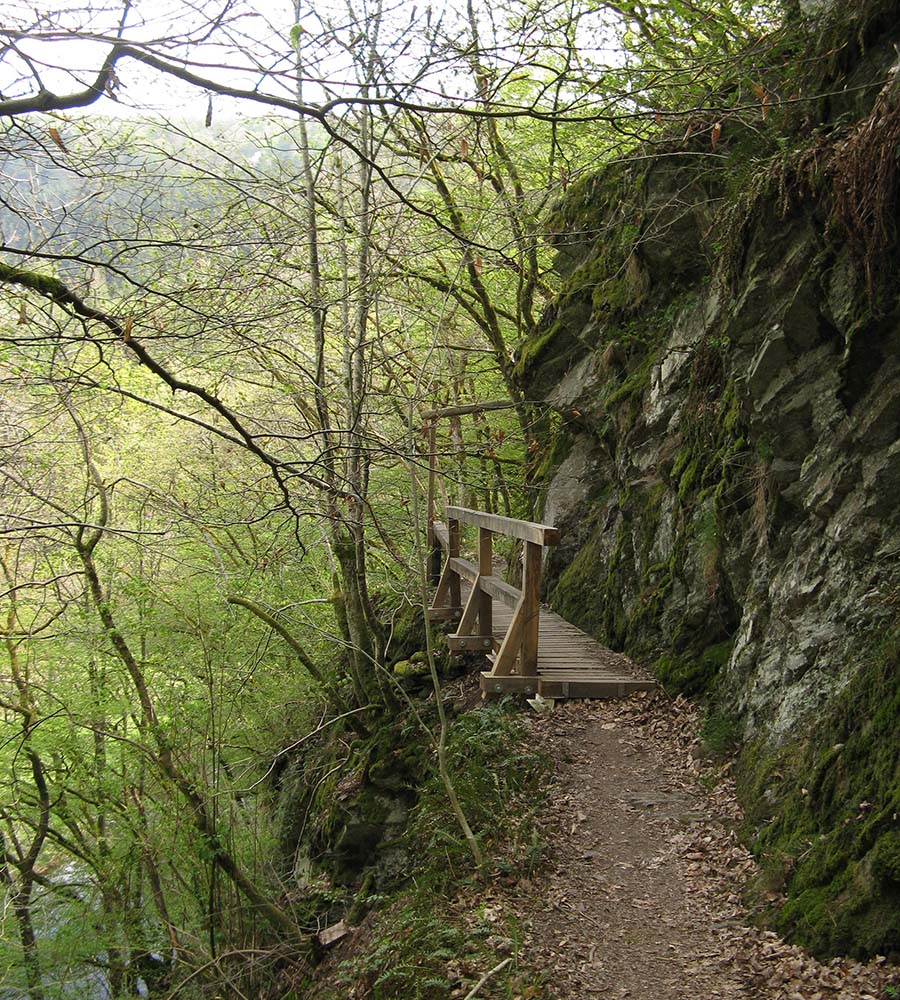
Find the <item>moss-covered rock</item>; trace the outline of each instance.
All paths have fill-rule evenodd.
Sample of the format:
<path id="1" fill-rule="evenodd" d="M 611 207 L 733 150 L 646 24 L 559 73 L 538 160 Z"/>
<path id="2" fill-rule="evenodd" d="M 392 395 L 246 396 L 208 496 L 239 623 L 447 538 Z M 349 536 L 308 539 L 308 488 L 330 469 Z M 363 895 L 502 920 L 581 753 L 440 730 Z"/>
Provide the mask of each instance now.
<path id="1" fill-rule="evenodd" d="M 900 957 L 900 740 L 900 632 L 894 632 L 868 656 L 845 690 L 835 699 L 815 729 L 815 740 L 799 740 L 775 750 L 761 742 L 749 750 L 740 764 L 739 787 L 748 808 L 749 829 L 765 871 L 791 858 L 782 888 L 787 898 L 773 908 L 772 917 L 778 925 L 819 954 L 847 953 L 859 956 L 881 953 Z"/>
<path id="2" fill-rule="evenodd" d="M 619 164 L 580 182 L 550 216 L 563 279 L 563 292 L 521 351 L 517 374 L 527 396 L 556 408 L 568 439 L 557 460 L 552 440 L 540 441 L 541 482 L 562 540 L 544 568 L 548 596 L 554 609 L 610 645 L 655 663 L 667 687 L 707 698 L 710 719 L 722 720 L 722 746 L 741 737 L 741 793 L 771 889 L 787 892 L 771 920 L 821 954 L 898 951 L 898 742 L 897 669 L 874 655 L 872 635 L 893 635 L 900 578 L 900 237 L 896 218 L 900 105 L 888 70 L 897 59 L 899 0 L 836 6 L 808 36 L 800 33 L 771 65 L 758 68 L 768 93 L 822 85 L 839 97 L 775 109 L 754 123 L 727 119 L 715 157 L 695 140 L 659 141 L 636 165 Z"/>
<path id="3" fill-rule="evenodd" d="M 730 658 L 733 644 L 730 640 L 706 648 L 696 656 L 677 656 L 670 654 L 663 655 L 656 662 L 654 668 L 656 674 L 663 686 L 670 695 L 681 694 L 692 696 L 704 695 L 710 691 Z"/>

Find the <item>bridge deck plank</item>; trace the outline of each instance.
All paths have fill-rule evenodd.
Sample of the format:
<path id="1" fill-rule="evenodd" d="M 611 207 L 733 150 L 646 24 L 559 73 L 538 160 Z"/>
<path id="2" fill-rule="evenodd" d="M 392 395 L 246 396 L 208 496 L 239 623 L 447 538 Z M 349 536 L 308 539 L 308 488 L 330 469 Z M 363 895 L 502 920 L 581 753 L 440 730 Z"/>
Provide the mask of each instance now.
<path id="1" fill-rule="evenodd" d="M 539 631 L 537 678 L 523 677 L 515 673 L 504 677 L 493 677 L 489 671 L 482 672 L 481 685 L 485 697 L 498 697 L 505 693 L 539 693 L 544 697 L 565 698 L 623 698 L 636 691 L 651 690 L 656 686 L 655 682 L 626 656 L 610 650 L 545 606 L 541 607 Z M 501 602 L 493 601 L 493 630 L 498 639 L 502 639 L 512 619 L 512 611 Z M 470 587 L 463 582 L 464 600 Z"/>

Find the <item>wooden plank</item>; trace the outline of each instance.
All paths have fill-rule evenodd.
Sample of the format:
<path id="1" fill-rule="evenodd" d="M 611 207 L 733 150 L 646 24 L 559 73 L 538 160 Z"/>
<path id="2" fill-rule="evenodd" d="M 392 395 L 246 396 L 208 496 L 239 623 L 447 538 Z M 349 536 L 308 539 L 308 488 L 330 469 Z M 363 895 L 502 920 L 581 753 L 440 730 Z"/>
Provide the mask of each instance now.
<path id="1" fill-rule="evenodd" d="M 480 583 L 481 588 L 492 597 L 502 602 L 511 608 L 515 609 L 522 595 L 521 590 L 505 582 L 498 577 L 492 575 L 481 578 Z"/>
<path id="2" fill-rule="evenodd" d="M 320 946 L 327 949 L 332 947 L 341 941 L 351 932 L 352 928 L 342 920 L 320 931 L 316 936 Z"/>
<path id="3" fill-rule="evenodd" d="M 535 542 L 527 541 L 525 545 L 524 575 L 523 588 L 524 615 L 521 644 L 521 674 L 526 675 L 536 675 L 538 666 L 541 570 L 542 566 L 542 547 Z"/>
<path id="4" fill-rule="evenodd" d="M 449 535 L 447 527 L 441 522 L 433 522 L 432 529 L 434 538 L 443 550 L 449 550 Z"/>
<path id="5" fill-rule="evenodd" d="M 447 560 L 453 570 L 461 577 L 473 583 L 478 577 L 478 568 L 471 562 L 461 557 L 457 556 Z"/>
<path id="6" fill-rule="evenodd" d="M 493 567 L 492 544 L 493 533 L 487 528 L 479 527 L 479 559 L 478 564 L 479 580 L 475 583 L 474 588 L 478 593 L 478 620 L 479 630 L 482 635 L 491 635 L 493 631 L 492 614 L 492 599 L 490 594 L 483 589 L 482 580 L 491 576 Z"/>
<path id="7" fill-rule="evenodd" d="M 540 545 L 556 545 L 560 539 L 558 529 L 552 526 L 514 519 L 455 506 L 447 506 L 447 520 L 452 518 L 464 523 L 482 527 L 494 532 L 525 540 Z"/>
<path id="8" fill-rule="evenodd" d="M 627 680 L 607 680 L 603 679 L 562 681 L 538 678 L 538 691 L 542 696 L 558 698 L 622 698 L 637 691 L 651 690 L 656 686 L 651 682 L 633 679 Z"/>
<path id="9" fill-rule="evenodd" d="M 574 676 L 590 676 L 613 677 L 633 676 L 621 670 L 614 670 L 604 669 L 600 666 L 595 664 L 575 663 L 561 664 L 555 667 L 551 666 L 539 665 L 539 675 L 544 676 L 568 678 Z"/>

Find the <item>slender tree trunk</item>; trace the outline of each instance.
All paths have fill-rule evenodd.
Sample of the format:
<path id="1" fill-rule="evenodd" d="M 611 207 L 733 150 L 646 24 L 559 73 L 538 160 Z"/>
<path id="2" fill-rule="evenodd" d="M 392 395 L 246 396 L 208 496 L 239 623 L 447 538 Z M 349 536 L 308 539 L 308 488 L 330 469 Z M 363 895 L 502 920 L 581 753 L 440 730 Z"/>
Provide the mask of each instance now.
<path id="1" fill-rule="evenodd" d="M 216 865 L 233 883 L 263 919 L 290 938 L 302 953 L 309 954 L 313 943 L 298 928 L 292 917 L 255 884 L 225 847 L 213 820 L 209 801 L 199 786 L 180 769 L 174 757 L 170 740 L 158 718 L 147 677 L 116 622 L 108 596 L 104 591 L 94 557 L 94 552 L 104 533 L 109 519 L 109 498 L 106 486 L 93 461 L 87 434 L 77 415 L 68 403 L 64 401 L 78 432 L 88 480 L 96 491 L 100 511 L 93 528 L 80 527 L 75 534 L 75 548 L 84 573 L 91 601 L 105 631 L 107 640 L 130 678 L 139 705 L 138 724 L 143 735 L 150 738 L 154 749 L 153 761 L 166 784 L 181 795 L 190 809 L 190 820 Z"/>
<path id="2" fill-rule="evenodd" d="M 5 860 L 7 856 L 5 845 L 1 841 L 4 877 L 7 884 L 16 886 L 11 903 L 18 927 L 26 978 L 31 1000 L 44 1000 L 42 973 L 32 912 L 31 902 L 36 874 L 36 867 L 50 828 L 51 799 L 43 762 L 38 752 L 32 744 L 32 733 L 37 721 L 37 710 L 31 685 L 19 659 L 19 647 L 14 636 L 19 630 L 18 605 L 10 567 L 4 555 L 0 560 L 4 578 L 10 586 L 9 603 L 4 641 L 8 657 L 11 675 L 18 695 L 18 701 L 10 706 L 22 720 L 22 752 L 28 763 L 37 801 L 38 814 L 27 849 L 21 848 L 16 838 L 16 856 L 13 866 L 17 874 L 12 875 Z"/>
<path id="3" fill-rule="evenodd" d="M 31 875 L 23 875 L 20 879 L 19 888 L 12 900 L 12 906 L 18 926 L 29 996 L 31 1000 L 44 1000 L 41 967 L 37 949 L 38 945 L 33 923 L 31 909 L 31 897 L 34 883 Z"/>

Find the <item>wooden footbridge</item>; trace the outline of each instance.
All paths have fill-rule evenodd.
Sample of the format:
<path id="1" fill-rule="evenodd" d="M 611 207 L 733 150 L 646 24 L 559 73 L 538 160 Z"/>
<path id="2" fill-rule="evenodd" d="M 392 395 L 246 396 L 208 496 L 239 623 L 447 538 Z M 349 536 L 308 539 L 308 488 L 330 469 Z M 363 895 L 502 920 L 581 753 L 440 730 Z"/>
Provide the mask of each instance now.
<path id="1" fill-rule="evenodd" d="M 609 650 L 541 604 L 541 577 L 544 549 L 559 542 L 559 533 L 554 527 L 454 506 L 446 507 L 446 522 L 435 521 L 430 503 L 428 527 L 432 578 L 437 587 L 428 616 L 433 620 L 456 621 L 456 629 L 447 639 L 453 652 L 483 652 L 492 666 L 481 674 L 481 688 L 485 698 L 515 693 L 557 698 L 616 698 L 655 687 L 655 682 L 640 676 L 629 658 Z M 502 534 L 523 541 L 523 584 L 520 590 L 494 574 L 493 535 Z M 461 557 L 461 537 L 464 526 L 477 527 L 477 563 Z"/>
<path id="2" fill-rule="evenodd" d="M 545 549 L 558 543 L 560 534 L 555 527 L 456 506 L 447 506 L 444 522 L 436 518 L 437 453 L 436 430 L 437 420 L 510 407 L 509 401 L 470 404 L 425 411 L 429 447 L 428 508 L 427 522 L 430 576 L 436 588 L 428 618 L 456 623 L 455 631 L 447 636 L 451 651 L 483 653 L 491 667 L 481 674 L 481 689 L 485 699 L 515 693 L 557 698 L 619 698 L 640 690 L 654 689 L 655 682 L 642 675 L 628 658 L 604 648 L 592 638 L 541 604 L 541 576 Z M 522 542 L 522 588 L 513 587 L 494 573 L 493 537 L 498 533 Z M 478 530 L 474 545 L 475 561 L 464 558 L 463 531 L 468 527 Z"/>

